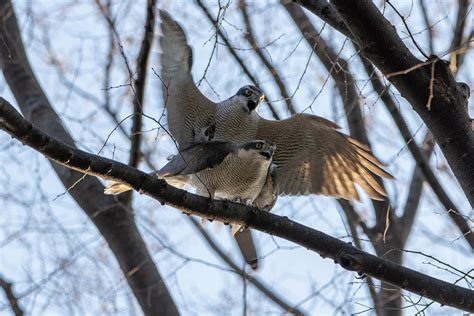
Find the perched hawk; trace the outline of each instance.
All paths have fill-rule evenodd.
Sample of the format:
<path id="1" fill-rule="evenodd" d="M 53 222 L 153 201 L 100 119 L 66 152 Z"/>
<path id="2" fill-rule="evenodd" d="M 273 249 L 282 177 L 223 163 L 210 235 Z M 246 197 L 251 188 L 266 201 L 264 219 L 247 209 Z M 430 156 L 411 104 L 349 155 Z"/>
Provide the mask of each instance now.
<path id="1" fill-rule="evenodd" d="M 191 72 L 193 58 L 191 49 L 187 44 L 185 35 L 181 27 L 165 11 L 160 11 L 162 35 L 160 41 L 162 52 L 161 56 L 163 88 L 163 93 L 168 114 L 168 122 L 170 131 L 182 150 L 193 144 L 196 136 L 210 126 L 214 127 L 214 140 L 223 140 L 241 143 L 257 139 L 269 140 L 277 146 L 273 161 L 277 166 L 277 185 L 280 195 L 295 195 L 322 194 L 350 200 L 359 200 L 359 195 L 354 185 L 358 184 L 372 199 L 383 200 L 386 194 L 377 177 L 392 178 L 390 174 L 382 169 L 383 165 L 370 151 L 367 146 L 338 131 L 339 127 L 334 123 L 321 117 L 307 114 L 297 114 L 285 120 L 268 120 L 260 117 L 256 110 L 264 96 L 261 90 L 253 86 L 244 86 L 233 96 L 219 103 L 211 101 L 201 93 L 194 83 Z"/>
<path id="2" fill-rule="evenodd" d="M 171 158 L 169 162 L 161 169 L 151 174 L 166 180 L 169 184 L 180 187 L 188 184 L 195 188 L 198 194 L 212 198 L 225 199 L 256 206 L 263 209 L 273 206 L 276 197 L 273 193 L 274 189 L 272 179 L 276 166 L 271 164 L 276 147 L 267 141 L 256 140 L 240 144 L 222 141 L 211 141 L 192 145 Z M 245 260 L 256 270 L 257 262 L 256 252 L 249 230 L 243 230 L 238 226 L 233 226 L 233 232 L 237 239 Z M 119 183 L 111 183 L 105 190 L 105 194 L 118 194 L 130 190 L 129 186 Z"/>

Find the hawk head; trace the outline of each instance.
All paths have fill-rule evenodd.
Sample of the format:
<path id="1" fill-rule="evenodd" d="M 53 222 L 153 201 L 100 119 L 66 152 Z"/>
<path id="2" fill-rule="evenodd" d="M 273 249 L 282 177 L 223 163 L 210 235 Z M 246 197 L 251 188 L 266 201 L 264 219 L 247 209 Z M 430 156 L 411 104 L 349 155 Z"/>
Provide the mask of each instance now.
<path id="1" fill-rule="evenodd" d="M 239 89 L 236 95 L 239 98 L 244 101 L 245 105 L 246 105 L 246 109 L 249 113 L 256 109 L 260 103 L 264 100 L 265 96 L 263 92 L 263 91 L 256 87 L 251 85 L 246 85 Z"/>
<path id="2" fill-rule="evenodd" d="M 255 140 L 242 144 L 241 143 L 241 148 L 247 151 L 251 151 L 252 152 L 257 153 L 265 158 L 265 160 L 271 160 L 275 151 L 276 147 L 274 144 L 269 141 L 259 140 Z"/>

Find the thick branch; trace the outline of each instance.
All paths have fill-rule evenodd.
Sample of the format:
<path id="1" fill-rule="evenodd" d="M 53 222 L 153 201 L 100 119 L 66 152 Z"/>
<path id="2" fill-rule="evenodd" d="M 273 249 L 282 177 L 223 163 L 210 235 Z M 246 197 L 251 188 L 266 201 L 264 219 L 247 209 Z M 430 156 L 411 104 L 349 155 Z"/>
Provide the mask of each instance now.
<path id="1" fill-rule="evenodd" d="M 373 87 L 385 105 L 398 128 L 406 144 L 423 175 L 425 179 L 429 184 L 441 203 L 444 207 L 457 227 L 464 236 L 469 245 L 474 251 L 474 235 L 465 218 L 455 205 L 441 185 L 433 171 L 430 167 L 428 160 L 422 152 L 414 140 L 404 119 L 397 105 L 391 96 L 388 87 L 386 87 L 376 73 L 371 63 L 361 56 L 361 60 L 370 79 Z M 407 226 L 401 226 L 403 232 L 401 236 L 408 236 Z"/>
<path id="2" fill-rule="evenodd" d="M 409 101 L 431 131 L 444 154 L 457 179 L 461 185 L 471 205 L 474 206 L 474 134 L 472 130 L 467 110 L 467 102 L 469 90 L 465 84 L 457 83 L 451 73 L 447 64 L 435 56 L 423 63 L 414 56 L 406 47 L 391 24 L 387 21 L 373 3 L 368 0 L 351 1 L 341 0 L 331 0 L 354 37 L 363 54 L 390 80 L 402 95 Z"/>
<path id="3" fill-rule="evenodd" d="M 142 121 L 142 117 L 144 102 L 144 94 L 146 85 L 147 67 L 148 60 L 154 35 L 155 15 L 155 10 L 156 0 L 148 0 L 147 8 L 147 12 L 142 43 L 139 53 L 137 61 L 136 79 L 135 79 L 134 84 L 135 92 L 133 101 L 134 111 L 131 135 L 131 145 L 129 163 L 132 167 L 137 167 L 141 157 Z"/>
<path id="4" fill-rule="evenodd" d="M 21 316 L 25 315 L 21 307 L 19 306 L 18 299 L 13 290 L 13 285 L 9 282 L 4 279 L 0 276 L 0 286 L 3 290 L 8 301 L 15 316 Z"/>
<path id="5" fill-rule="evenodd" d="M 347 62 L 334 51 L 318 33 L 309 19 L 300 7 L 294 4 L 282 0 L 282 3 L 292 19 L 297 26 L 309 45 L 313 50 L 335 82 L 343 103 L 351 136 L 370 146 L 370 144 L 364 124 L 361 108 L 362 107 L 355 81 L 350 72 Z M 375 229 L 383 234 L 385 227 L 385 221 L 389 203 L 388 199 L 387 201 L 373 201 L 376 212 L 376 225 Z M 381 186 L 384 186 L 382 180 L 377 179 Z M 397 226 L 393 225 L 392 229 Z"/>
<path id="6" fill-rule="evenodd" d="M 80 174 L 53 163 L 53 168 L 71 195 L 96 226 L 107 242 L 115 256 L 139 304 L 146 315 L 155 315 L 161 313 L 177 315 L 178 311 L 155 265 L 135 224 L 132 212 L 112 197 L 103 195 L 103 186 L 97 179 L 89 177 L 85 178 Z M 6 80 L 24 115 L 42 129 L 70 146 L 74 146 L 74 141 L 64 128 L 60 119 L 54 111 L 33 73 L 25 52 L 15 14 L 10 1 L 0 1 L 0 64 Z"/>
<path id="7" fill-rule="evenodd" d="M 310 11 L 314 14 L 318 16 L 324 21 L 343 34 L 349 38 L 353 39 L 351 32 L 347 27 L 339 14 L 330 3 L 325 0 L 284 0 L 284 3 L 289 4 L 287 3 L 293 2 L 298 4 L 304 7 Z"/>
<path id="8" fill-rule="evenodd" d="M 367 275 L 446 305 L 473 312 L 474 308 L 474 291 L 469 290 L 429 276 L 364 252 L 347 243 L 284 217 L 228 201 L 215 201 L 169 186 L 164 180 L 151 176 L 132 167 L 106 158 L 90 154 L 72 147 L 49 136 L 24 119 L 8 102 L 0 98 L 0 127 L 12 136 L 58 163 L 78 171 L 127 184 L 135 190 L 152 197 L 164 204 L 177 208 L 186 213 L 200 216 L 212 220 L 216 220 L 226 223 L 233 223 L 248 227 L 292 241 L 325 257 L 331 258 L 345 269 Z"/>

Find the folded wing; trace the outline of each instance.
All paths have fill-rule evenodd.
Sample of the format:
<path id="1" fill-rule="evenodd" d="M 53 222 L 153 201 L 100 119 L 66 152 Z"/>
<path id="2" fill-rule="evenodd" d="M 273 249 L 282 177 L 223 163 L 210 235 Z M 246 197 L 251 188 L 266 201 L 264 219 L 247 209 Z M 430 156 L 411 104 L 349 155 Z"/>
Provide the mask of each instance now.
<path id="1" fill-rule="evenodd" d="M 206 169 L 215 167 L 221 163 L 229 154 L 235 150 L 235 145 L 229 142 L 213 141 L 202 143 L 193 145 L 187 149 L 173 156 L 171 160 L 162 168 L 156 172 L 157 175 L 165 177 L 169 176 L 186 175 L 193 174 Z"/>

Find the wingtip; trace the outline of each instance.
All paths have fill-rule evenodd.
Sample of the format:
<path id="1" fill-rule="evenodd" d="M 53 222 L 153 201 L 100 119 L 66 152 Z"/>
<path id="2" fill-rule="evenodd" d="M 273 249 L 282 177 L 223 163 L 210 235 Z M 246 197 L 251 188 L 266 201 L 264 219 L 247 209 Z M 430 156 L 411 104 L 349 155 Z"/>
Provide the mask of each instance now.
<path id="1" fill-rule="evenodd" d="M 161 19 L 165 19 L 172 20 L 171 16 L 168 12 L 168 11 L 162 9 L 158 9 L 159 14 Z"/>

